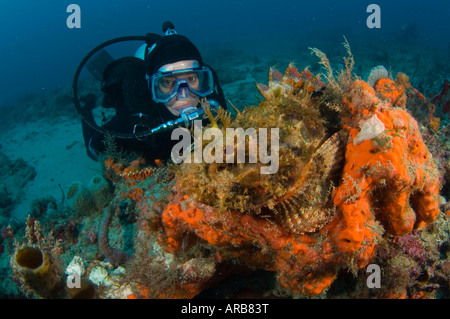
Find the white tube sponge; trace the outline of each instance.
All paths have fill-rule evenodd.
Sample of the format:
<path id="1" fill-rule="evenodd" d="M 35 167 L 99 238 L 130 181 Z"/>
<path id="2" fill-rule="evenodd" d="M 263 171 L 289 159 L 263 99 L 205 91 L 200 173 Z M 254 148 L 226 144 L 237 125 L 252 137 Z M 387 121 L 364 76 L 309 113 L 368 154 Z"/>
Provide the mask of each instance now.
<path id="1" fill-rule="evenodd" d="M 375 87 L 375 86 L 378 81 L 379 80 L 383 78 L 388 78 L 389 76 L 389 72 L 382 64 L 371 69 L 368 76 L 367 77 L 367 81 L 366 81 L 370 86 Z"/>
<path id="2" fill-rule="evenodd" d="M 102 175 L 95 175 L 91 180 L 88 186 L 88 190 L 89 190 L 97 208 L 100 211 L 109 204 L 109 202 L 113 199 L 113 195 L 114 195 L 112 186 L 109 183 Z"/>
<path id="3" fill-rule="evenodd" d="M 354 139 L 353 142 L 354 145 L 357 145 L 367 140 L 372 139 L 376 137 L 385 131 L 385 127 L 383 123 L 375 114 L 370 118 L 366 120 L 361 120 L 359 124 L 361 130 L 360 131 Z"/>
<path id="4" fill-rule="evenodd" d="M 70 185 L 66 198 L 69 206 L 74 209 L 78 211 L 82 212 L 86 214 L 92 214 L 99 211 L 95 203 L 91 193 L 83 184 L 79 182 L 75 182 Z"/>

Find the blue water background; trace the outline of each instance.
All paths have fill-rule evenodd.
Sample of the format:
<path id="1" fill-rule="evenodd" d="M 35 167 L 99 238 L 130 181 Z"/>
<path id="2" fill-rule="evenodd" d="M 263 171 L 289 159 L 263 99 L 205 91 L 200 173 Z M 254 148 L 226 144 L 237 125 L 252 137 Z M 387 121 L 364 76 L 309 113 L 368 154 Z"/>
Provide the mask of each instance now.
<path id="1" fill-rule="evenodd" d="M 243 46 L 244 51 L 251 48 L 251 44 L 258 43 L 274 51 L 283 46 L 279 43 L 290 43 L 306 49 L 312 42 L 316 46 L 342 43 L 342 34 L 346 34 L 352 44 L 374 41 L 390 41 L 399 37 L 406 26 L 414 25 L 417 45 L 436 46 L 450 51 L 450 0 L 410 1 L 352 1 L 246 0 L 210 1 L 200 0 L 132 1 L 80 0 L 66 1 L 44 0 L 0 0 L 0 106 L 7 106 L 23 95 L 29 93 L 45 94 L 56 88 L 69 86 L 78 64 L 88 51 L 105 40 L 124 35 L 142 35 L 148 32 L 161 33 L 161 25 L 164 20 L 172 20 L 178 32 L 187 35 L 196 45 L 210 44 L 222 48 Z M 365 25 L 368 14 L 365 9 L 371 3 L 377 3 L 381 9 L 381 29 L 370 29 Z M 67 14 L 66 9 L 73 2 L 81 7 L 81 29 L 69 29 L 66 25 Z"/>

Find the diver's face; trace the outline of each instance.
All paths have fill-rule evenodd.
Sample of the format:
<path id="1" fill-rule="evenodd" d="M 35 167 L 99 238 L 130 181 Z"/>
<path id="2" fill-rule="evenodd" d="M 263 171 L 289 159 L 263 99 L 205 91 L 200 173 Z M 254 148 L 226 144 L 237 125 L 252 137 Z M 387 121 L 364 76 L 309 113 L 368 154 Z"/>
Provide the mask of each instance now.
<path id="1" fill-rule="evenodd" d="M 197 107 L 199 100 L 198 96 L 189 91 L 185 84 L 181 84 L 176 95 L 170 100 L 166 104 L 167 109 L 175 116 L 179 116 L 182 110 L 188 107 Z M 199 87 L 199 80 L 196 73 L 187 71 L 187 72 L 174 75 L 170 75 L 161 79 L 161 80 L 158 84 L 160 91 L 164 93 L 170 93 L 175 87 L 176 82 L 181 79 L 185 79 L 190 87 L 195 90 Z M 160 69 L 166 72 L 194 68 L 194 63 L 198 62 L 194 60 L 186 60 L 164 65 Z"/>

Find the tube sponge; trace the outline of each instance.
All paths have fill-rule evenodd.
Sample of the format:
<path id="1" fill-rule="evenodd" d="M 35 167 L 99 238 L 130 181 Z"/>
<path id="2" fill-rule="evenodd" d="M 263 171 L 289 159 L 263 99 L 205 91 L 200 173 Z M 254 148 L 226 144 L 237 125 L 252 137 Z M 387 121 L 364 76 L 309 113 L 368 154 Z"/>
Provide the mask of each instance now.
<path id="1" fill-rule="evenodd" d="M 67 195 L 67 200 L 70 207 L 76 210 L 84 213 L 88 215 L 97 213 L 107 206 L 112 199 L 114 194 L 112 186 L 109 183 L 102 175 L 95 175 L 91 180 L 87 187 L 79 182 L 72 183 L 69 188 Z"/>
<path id="2" fill-rule="evenodd" d="M 11 267 L 15 276 L 19 279 L 22 284 L 22 289 L 27 293 L 40 298 L 50 298 L 59 296 L 61 281 L 58 267 L 52 262 L 47 253 L 45 253 L 39 246 L 33 245 L 30 246 L 23 246 L 16 249 L 10 261 Z"/>
<path id="3" fill-rule="evenodd" d="M 42 275 L 47 272 L 49 267 L 49 263 L 48 256 L 44 253 L 37 247 L 23 247 L 15 251 L 14 258 L 15 263 L 16 262 L 17 266 L 21 268 L 24 272 L 33 274 L 34 275 Z"/>
<path id="4" fill-rule="evenodd" d="M 111 186 L 107 180 L 101 175 L 95 175 L 91 180 L 88 186 L 88 190 L 89 190 L 97 208 L 99 211 L 106 207 L 113 198 L 113 190 Z"/>
<path id="5" fill-rule="evenodd" d="M 389 72 L 382 64 L 371 69 L 367 77 L 367 81 L 366 81 L 371 87 L 375 87 L 375 86 L 380 79 L 387 78 L 389 77 Z"/>
<path id="6" fill-rule="evenodd" d="M 82 212 L 86 214 L 92 214 L 98 211 L 93 197 L 90 191 L 84 185 L 79 182 L 75 182 L 70 185 L 67 195 L 67 200 L 70 207 L 78 211 Z"/>

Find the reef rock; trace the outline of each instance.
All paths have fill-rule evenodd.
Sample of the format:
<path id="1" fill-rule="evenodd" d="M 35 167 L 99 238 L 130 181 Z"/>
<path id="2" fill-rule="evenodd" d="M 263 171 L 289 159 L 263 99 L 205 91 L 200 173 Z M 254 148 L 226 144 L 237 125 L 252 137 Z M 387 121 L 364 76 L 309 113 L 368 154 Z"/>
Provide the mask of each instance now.
<path id="1" fill-rule="evenodd" d="M 6 216 L 14 207 L 14 205 L 18 203 L 23 195 L 23 190 L 26 184 L 35 177 L 36 173 L 35 169 L 29 165 L 21 158 L 14 160 L 9 159 L 5 154 L 0 152 L 0 167 L 2 167 L 0 174 L 0 216 Z"/>
<path id="2" fill-rule="evenodd" d="M 316 295 L 328 288 L 335 279 L 340 270 L 347 269 L 354 272 L 367 266 L 374 256 L 377 243 L 387 234 L 401 236 L 430 225 L 439 214 L 439 178 L 432 156 L 423 141 L 416 121 L 404 109 L 406 101 L 405 90 L 401 83 L 385 78 L 377 79 L 375 88 L 352 75 L 353 59 L 351 55 L 346 59 L 346 68 L 336 80 L 324 53 L 314 50 L 328 71 L 325 89 L 319 78 L 314 76 L 306 69 L 300 72 L 291 64 L 283 74 L 276 70 L 270 70 L 268 86 L 259 84 L 258 89 L 265 99 L 256 107 L 248 107 L 232 120 L 219 112 L 221 126 L 211 118 L 212 125 L 221 130 L 223 141 L 215 145 L 224 146 L 223 154 L 237 148 L 237 143 L 226 142 L 227 128 L 279 128 L 279 169 L 275 174 L 260 174 L 261 161 L 249 162 L 250 150 L 246 154 L 247 161 L 239 163 L 184 163 L 177 167 L 174 194 L 162 213 L 162 226 L 165 234 L 162 244 L 178 254 L 182 251 L 186 253 L 201 243 L 213 247 L 219 263 L 228 260 L 253 269 L 258 268 L 275 271 L 280 284 L 293 293 Z M 325 115 L 327 108 L 335 111 L 341 120 L 339 126 L 330 123 Z M 253 135 L 245 144 L 247 151 L 256 139 Z M 201 143 L 202 150 L 209 146 Z"/>
<path id="3" fill-rule="evenodd" d="M 312 93 L 320 90 L 323 85 L 319 77 L 315 77 L 306 69 L 300 72 L 290 63 L 283 76 L 277 69 L 270 69 L 269 86 L 258 84 L 259 91 L 266 99 L 257 106 L 244 109 L 232 120 L 220 113 L 221 123 L 216 127 L 222 131 L 219 143 L 215 142 L 219 147 L 215 149 L 215 154 L 222 153 L 223 157 L 213 162 L 204 161 L 200 163 L 183 163 L 177 169 L 178 188 L 182 194 L 186 194 L 202 203 L 227 211 L 237 211 L 244 214 L 254 214 L 264 216 L 280 223 L 295 233 L 311 232 L 321 228 L 334 214 L 334 209 L 331 203 L 330 191 L 338 176 L 338 172 L 343 164 L 343 154 L 346 138 L 346 132 L 337 132 L 333 135 L 327 132 L 326 124 L 320 112 L 321 103 L 319 98 L 312 97 Z M 271 158 L 276 161 L 277 169 L 270 174 L 264 174 L 261 169 L 273 164 L 264 159 L 264 153 L 270 148 Z M 245 149 L 244 161 L 238 162 L 239 147 Z M 234 128 L 238 139 L 229 136 Z M 207 147 L 203 140 L 202 151 Z M 267 142 L 267 149 L 262 145 Z"/>

